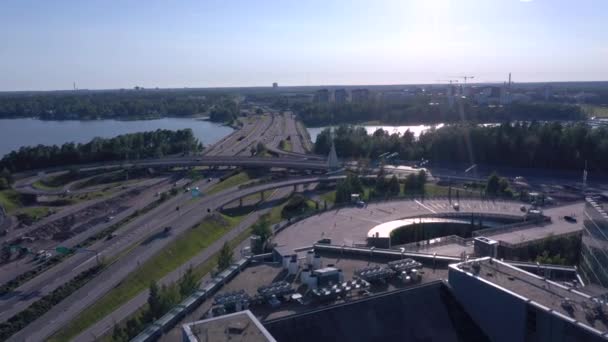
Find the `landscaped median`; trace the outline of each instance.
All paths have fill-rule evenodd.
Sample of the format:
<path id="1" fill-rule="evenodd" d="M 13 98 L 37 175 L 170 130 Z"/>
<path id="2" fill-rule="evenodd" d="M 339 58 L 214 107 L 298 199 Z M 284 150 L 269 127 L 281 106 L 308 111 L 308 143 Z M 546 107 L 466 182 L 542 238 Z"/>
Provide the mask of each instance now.
<path id="1" fill-rule="evenodd" d="M 90 326 L 112 312 L 150 286 L 151 282 L 159 280 L 186 262 L 219 239 L 226 233 L 237 226 L 247 214 L 232 216 L 218 214 L 206 217 L 201 223 L 184 233 L 153 257 L 144 263 L 135 271 L 125 278 L 119 285 L 108 292 L 95 303 L 79 314 L 77 318 L 64 327 L 51 337 L 50 341 L 66 341 L 76 336 Z M 197 268 L 195 273 L 200 274 L 207 270 Z"/>
<path id="2" fill-rule="evenodd" d="M 222 191 L 242 184 L 249 181 L 251 179 L 248 173 L 244 171 L 235 174 L 227 178 L 212 186 L 207 192 L 208 196 Z"/>

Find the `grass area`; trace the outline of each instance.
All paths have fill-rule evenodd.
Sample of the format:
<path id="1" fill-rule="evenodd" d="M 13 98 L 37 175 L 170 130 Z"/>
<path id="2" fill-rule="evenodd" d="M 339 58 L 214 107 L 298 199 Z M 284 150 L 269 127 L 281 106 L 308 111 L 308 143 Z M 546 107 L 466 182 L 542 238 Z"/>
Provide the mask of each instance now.
<path id="1" fill-rule="evenodd" d="M 292 152 L 293 150 L 293 146 L 291 141 L 286 139 L 281 141 L 279 145 L 279 148 L 283 150 L 288 152 Z"/>
<path id="2" fill-rule="evenodd" d="M 222 215 L 220 219 L 208 217 L 195 227 L 189 230 L 143 264 L 135 271 L 130 274 L 118 285 L 93 304 L 79 314 L 77 318 L 64 327 L 52 337 L 49 341 L 66 341 L 76 336 L 81 332 L 119 307 L 148 287 L 153 280 L 158 280 L 189 260 L 201 251 L 209 246 L 239 224 L 245 215 L 233 217 Z"/>
<path id="3" fill-rule="evenodd" d="M 245 197 L 243 197 L 243 203 L 245 203 L 248 201 L 255 201 L 256 203 L 260 201 L 261 200 L 261 196 L 260 193 L 255 193 L 257 194 L 252 194 Z M 268 190 L 263 192 L 264 194 L 264 198 L 267 199 L 268 199 L 271 194 L 272 196 L 273 191 Z"/>
<path id="4" fill-rule="evenodd" d="M 245 172 L 240 172 L 232 176 L 219 183 L 212 186 L 207 192 L 208 196 L 222 191 L 232 187 L 237 186 L 246 182 L 250 180 L 249 175 Z"/>
<path id="5" fill-rule="evenodd" d="M 5 209 L 8 214 L 12 213 L 23 205 L 20 194 L 13 190 L 9 189 L 0 191 L 0 205 Z"/>
<path id="6" fill-rule="evenodd" d="M 32 184 L 32 187 L 39 190 L 43 190 L 47 191 L 56 190 L 60 188 L 60 186 L 53 186 L 49 185 L 45 182 L 41 180 L 38 180 Z"/>
<path id="7" fill-rule="evenodd" d="M 48 216 L 54 213 L 56 211 L 46 207 L 28 207 L 20 209 L 16 212 L 18 218 L 22 221 L 26 221 L 27 224 L 31 224 L 38 221 L 43 218 Z"/>
<path id="8" fill-rule="evenodd" d="M 432 197 L 439 196 L 448 196 L 449 191 L 449 187 L 435 184 L 431 183 L 427 183 L 425 186 L 425 190 L 426 196 Z M 479 194 L 479 191 L 474 191 L 462 188 L 452 187 L 451 195 L 456 197 L 456 192 L 458 191 L 460 195 L 472 195 Z"/>
<path id="9" fill-rule="evenodd" d="M 215 253 L 208 259 L 204 262 L 193 268 L 193 272 L 194 276 L 198 279 L 202 279 L 206 275 L 213 271 L 217 267 L 218 257 L 219 253 Z M 244 241 L 250 237 L 251 233 L 251 229 L 250 227 L 245 230 L 237 235 L 235 238 L 228 242 L 229 247 L 234 250 Z M 145 304 L 127 318 L 119 324 L 124 324 L 129 318 L 142 316 L 140 315 L 147 310 L 147 304 Z M 109 342 L 113 341 L 110 330 L 105 335 L 101 337 L 100 341 L 105 342 Z M 237 259 L 241 257 L 236 252 L 234 258 Z M 50 341 L 59 341 L 59 338 L 54 338 Z"/>
<path id="10" fill-rule="evenodd" d="M 327 202 L 328 205 L 335 203 L 336 193 L 336 191 L 335 190 L 331 190 L 320 194 L 319 197 Z"/>
<path id="11" fill-rule="evenodd" d="M 582 104 L 581 107 L 588 117 L 594 117 L 592 116 L 603 118 L 608 118 L 608 107 L 595 105 L 586 104 Z"/>

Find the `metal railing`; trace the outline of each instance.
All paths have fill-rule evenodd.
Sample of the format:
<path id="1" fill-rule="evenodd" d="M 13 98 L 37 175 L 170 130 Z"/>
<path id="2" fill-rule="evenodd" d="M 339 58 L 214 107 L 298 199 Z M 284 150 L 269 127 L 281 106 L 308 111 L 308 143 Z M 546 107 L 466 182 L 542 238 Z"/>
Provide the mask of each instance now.
<path id="1" fill-rule="evenodd" d="M 488 237 L 494 235 L 508 233 L 527 229 L 531 226 L 536 225 L 541 225 L 552 222 L 550 217 L 542 217 L 542 218 L 524 221 L 492 228 L 490 228 L 479 230 L 473 232 L 473 237 L 485 236 Z"/>

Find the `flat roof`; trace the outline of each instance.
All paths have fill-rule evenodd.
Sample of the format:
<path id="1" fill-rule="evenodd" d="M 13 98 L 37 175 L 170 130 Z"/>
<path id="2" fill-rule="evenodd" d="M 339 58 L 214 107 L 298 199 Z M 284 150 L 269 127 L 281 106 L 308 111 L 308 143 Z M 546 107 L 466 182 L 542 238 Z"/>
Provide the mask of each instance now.
<path id="1" fill-rule="evenodd" d="M 600 334 L 608 333 L 608 322 L 597 319 L 588 319 L 586 313 L 598 304 L 592 297 L 580 291 L 543 278 L 492 258 L 487 257 L 448 266 L 453 270 L 465 273 L 472 277 L 480 278 L 504 291 L 513 293 L 539 308 L 545 310 L 549 309 L 551 313 L 560 315 L 570 319 L 575 320 L 588 329 Z M 472 266 L 474 262 L 479 262 L 480 270 L 477 276 L 473 274 Z M 568 300 L 573 306 L 573 310 L 566 310 L 562 304 Z M 602 304 L 606 310 L 605 304 Z"/>
<path id="2" fill-rule="evenodd" d="M 245 310 L 231 314 L 221 316 L 200 321 L 189 323 L 183 325 L 184 332 L 189 341 L 196 342 L 210 341 L 219 342 L 226 341 L 237 342 L 241 341 L 246 342 L 277 342 L 249 310 Z"/>

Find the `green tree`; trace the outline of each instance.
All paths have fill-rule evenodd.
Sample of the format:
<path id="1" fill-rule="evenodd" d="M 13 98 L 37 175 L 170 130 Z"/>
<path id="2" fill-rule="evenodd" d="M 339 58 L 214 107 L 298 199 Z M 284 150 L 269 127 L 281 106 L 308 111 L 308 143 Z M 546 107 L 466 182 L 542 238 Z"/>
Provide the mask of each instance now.
<path id="1" fill-rule="evenodd" d="M 261 142 L 258 142 L 256 146 L 256 154 L 259 155 L 263 155 L 266 151 L 267 150 L 265 145 Z"/>
<path id="2" fill-rule="evenodd" d="M 418 186 L 419 188 L 423 188 L 427 181 L 427 174 L 424 170 L 420 170 L 417 175 L 417 180 Z"/>
<path id="3" fill-rule="evenodd" d="M 272 234 L 271 226 L 269 220 L 268 214 L 264 214 L 252 227 L 252 235 L 256 235 L 260 237 L 260 250 L 254 251 L 252 253 L 258 254 L 264 252 L 270 238 Z"/>
<path id="4" fill-rule="evenodd" d="M 226 241 L 221 248 L 219 252 L 218 259 L 218 270 L 221 271 L 225 269 L 231 265 L 233 261 L 233 254 L 232 250 Z"/>
<path id="5" fill-rule="evenodd" d="M 196 278 L 191 265 L 186 271 L 179 281 L 179 290 L 181 297 L 185 297 L 191 294 L 199 287 L 200 283 Z"/>
<path id="6" fill-rule="evenodd" d="M 396 176 L 394 174 L 389 181 L 388 184 L 388 192 L 390 196 L 395 196 L 399 195 L 400 191 L 400 185 L 398 180 Z"/>
<path id="7" fill-rule="evenodd" d="M 500 180 L 496 172 L 493 172 L 488 178 L 486 185 L 486 189 L 485 190 L 487 194 L 492 195 L 497 195 L 500 189 Z"/>
<path id="8" fill-rule="evenodd" d="M 162 307 L 162 303 L 160 290 L 157 283 L 154 281 L 150 284 L 149 291 L 148 301 L 147 299 L 149 310 L 149 315 L 150 315 L 149 319 L 152 320 L 159 318 L 162 314 L 163 309 Z"/>
<path id="9" fill-rule="evenodd" d="M 121 342 L 125 341 L 125 342 L 129 340 L 127 334 L 123 328 L 118 324 L 115 324 L 113 330 L 112 337 L 112 341 Z"/>
<path id="10" fill-rule="evenodd" d="M 7 179 L 3 177 L 0 177 L 0 190 L 4 190 L 9 188 L 9 183 Z"/>
<path id="11" fill-rule="evenodd" d="M 173 306 L 178 304 L 181 298 L 179 290 L 179 285 L 174 283 L 168 286 L 166 285 L 162 285 L 160 292 L 161 294 L 160 299 L 161 307 L 160 316 L 164 315 L 164 314 L 170 310 Z"/>
<path id="12" fill-rule="evenodd" d="M 134 337 L 138 335 L 142 328 L 142 324 L 137 316 L 127 320 L 125 328 L 126 336 L 127 334 L 128 339 L 132 339 Z"/>

